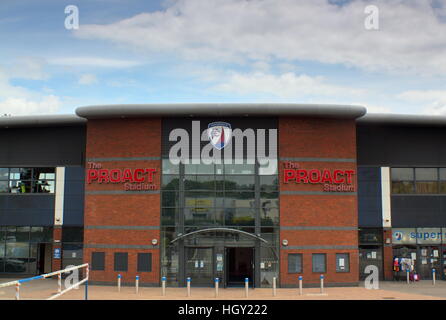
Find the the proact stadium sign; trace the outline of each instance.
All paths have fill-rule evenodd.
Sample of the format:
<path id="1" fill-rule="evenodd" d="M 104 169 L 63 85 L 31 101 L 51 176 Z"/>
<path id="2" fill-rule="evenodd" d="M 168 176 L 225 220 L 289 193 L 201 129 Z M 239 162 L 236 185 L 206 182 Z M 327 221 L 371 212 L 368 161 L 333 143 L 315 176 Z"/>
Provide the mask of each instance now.
<path id="1" fill-rule="evenodd" d="M 94 183 L 103 184 L 123 184 L 124 189 L 127 191 L 134 191 L 155 190 L 159 187 L 153 183 L 154 175 L 157 170 L 154 168 L 136 168 L 114 169 L 103 169 L 101 163 L 88 162 L 87 165 L 87 183 L 90 184 Z"/>
<path id="2" fill-rule="evenodd" d="M 283 165 L 283 183 L 287 184 L 288 183 L 293 182 L 297 184 L 323 184 L 323 191 L 328 192 L 355 192 L 354 180 L 355 170 L 349 169 L 302 169 L 299 164 L 291 162 L 285 162 Z"/>

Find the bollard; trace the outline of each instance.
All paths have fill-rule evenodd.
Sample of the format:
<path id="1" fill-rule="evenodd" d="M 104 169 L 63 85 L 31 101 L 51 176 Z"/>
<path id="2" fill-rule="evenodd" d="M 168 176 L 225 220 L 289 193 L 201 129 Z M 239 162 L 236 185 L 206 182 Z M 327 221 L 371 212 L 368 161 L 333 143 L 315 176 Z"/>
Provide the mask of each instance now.
<path id="1" fill-rule="evenodd" d="M 88 287 L 89 271 L 89 267 L 87 264 L 86 271 L 86 279 L 87 279 L 85 283 L 85 300 L 88 300 Z"/>
<path id="2" fill-rule="evenodd" d="M 191 286 L 191 278 L 189 277 L 188 276 L 186 280 L 187 282 L 187 296 L 190 297 L 191 295 L 191 289 L 190 284 Z"/>
<path id="3" fill-rule="evenodd" d="M 15 300 L 20 300 L 20 283 L 16 283 L 16 287 Z"/>
<path id="4" fill-rule="evenodd" d="M 121 290 L 121 276 L 122 275 L 118 274 L 118 292 L 122 291 Z"/>
<path id="5" fill-rule="evenodd" d="M 85 283 L 85 300 L 88 300 L 88 279 Z"/>
<path id="6" fill-rule="evenodd" d="M 249 278 L 245 278 L 245 294 L 246 298 L 248 298 L 249 282 Z"/>
<path id="7" fill-rule="evenodd" d="M 407 269 L 406 272 L 406 279 L 408 285 L 410 282 L 410 278 L 409 269 Z"/>
<path id="8" fill-rule="evenodd" d="M 302 283 L 303 277 L 301 276 L 298 277 L 299 281 L 299 294 L 302 295 L 303 295 Z"/>
<path id="9" fill-rule="evenodd" d="M 136 295 L 137 294 L 139 293 L 139 277 L 137 274 L 135 282 Z"/>
<path id="10" fill-rule="evenodd" d="M 434 285 L 435 285 L 436 279 L 436 271 L 434 267 L 432 270 L 433 279 L 432 277 L 433 281 L 432 282 L 433 284 Z"/>
<path id="11" fill-rule="evenodd" d="M 219 278 L 215 278 L 215 298 L 219 297 L 218 296 L 219 284 Z"/>
<path id="12" fill-rule="evenodd" d="M 275 298 L 276 294 L 276 277 L 273 277 L 273 295 Z"/>
<path id="13" fill-rule="evenodd" d="M 165 296 L 166 290 L 166 277 L 163 276 L 162 279 L 162 296 Z"/>
<path id="14" fill-rule="evenodd" d="M 323 293 L 324 291 L 324 275 L 320 275 L 320 282 L 321 280 L 320 288 L 320 292 Z"/>
<path id="15" fill-rule="evenodd" d="M 59 272 L 58 277 L 58 293 L 61 293 L 62 289 L 62 284 L 61 275 Z"/>

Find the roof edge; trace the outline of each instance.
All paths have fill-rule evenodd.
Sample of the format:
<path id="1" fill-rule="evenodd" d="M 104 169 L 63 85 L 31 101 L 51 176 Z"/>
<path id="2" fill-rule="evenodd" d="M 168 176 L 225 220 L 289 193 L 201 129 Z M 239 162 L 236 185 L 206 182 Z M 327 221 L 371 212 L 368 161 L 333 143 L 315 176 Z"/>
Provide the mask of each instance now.
<path id="1" fill-rule="evenodd" d="M 124 118 L 143 117 L 153 117 L 204 116 L 284 116 L 302 116 L 326 118 L 353 119 L 363 116 L 367 112 L 366 108 L 361 106 L 345 105 L 311 104 L 273 103 L 179 103 L 175 104 L 134 104 L 102 105 L 78 107 L 75 112 L 78 116 L 90 119 Z"/>
<path id="2" fill-rule="evenodd" d="M 0 117 L 0 128 L 32 127 L 42 127 L 65 126 L 83 126 L 86 124 L 87 120 L 76 115 L 72 114 L 71 115 L 67 114 L 58 115 L 50 114 L 50 115 L 16 116 L 6 116 Z"/>
<path id="3" fill-rule="evenodd" d="M 402 126 L 446 126 L 446 116 L 434 115 L 408 114 L 402 114 L 380 113 L 367 113 L 367 114 L 357 119 L 357 125 L 379 125 Z"/>

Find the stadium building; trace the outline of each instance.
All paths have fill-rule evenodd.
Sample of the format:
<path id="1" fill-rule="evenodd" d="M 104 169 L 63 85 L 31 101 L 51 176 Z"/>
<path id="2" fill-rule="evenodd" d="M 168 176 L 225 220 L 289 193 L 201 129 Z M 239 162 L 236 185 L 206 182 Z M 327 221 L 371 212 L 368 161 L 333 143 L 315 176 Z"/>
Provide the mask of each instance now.
<path id="1" fill-rule="evenodd" d="M 301 274 L 307 286 L 317 285 L 322 273 L 328 286 L 354 286 L 367 276 L 366 266 L 376 265 L 381 280 L 401 277 L 401 267 L 395 271 L 394 261 L 410 261 L 421 279 L 430 279 L 434 267 L 438 278 L 446 279 L 446 117 L 384 114 L 366 114 L 366 109 L 358 106 L 282 104 L 146 104 L 79 107 L 74 115 L 28 116 L 0 117 L 0 276 L 18 276 L 43 273 L 86 262 L 91 266 L 90 279 L 95 283 L 114 284 L 120 273 L 124 283 L 133 283 L 138 274 L 143 285 L 158 286 L 163 275 L 171 286 L 185 286 L 186 277 L 191 277 L 193 286 L 211 286 L 215 277 L 220 278 L 222 286 L 238 286 L 248 277 L 254 287 L 269 287 L 276 276 L 280 287 L 295 287 Z"/>

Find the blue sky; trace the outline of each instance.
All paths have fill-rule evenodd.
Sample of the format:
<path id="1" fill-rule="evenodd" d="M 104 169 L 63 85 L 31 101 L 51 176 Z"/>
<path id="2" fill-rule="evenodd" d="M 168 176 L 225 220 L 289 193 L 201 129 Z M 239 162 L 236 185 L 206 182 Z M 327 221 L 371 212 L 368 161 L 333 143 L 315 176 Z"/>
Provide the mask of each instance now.
<path id="1" fill-rule="evenodd" d="M 441 115 L 446 113 L 446 0 L 249 0 L 171 0 L 161 1 L 126 0 L 2 0 L 0 4 L 0 113 L 17 115 L 28 114 L 73 113 L 76 107 L 95 104 L 181 102 L 275 102 L 357 104 L 364 105 L 372 112 L 412 113 Z M 64 11 L 67 5 L 75 5 L 79 11 L 79 30 L 67 30 L 64 25 L 67 15 Z M 367 30 L 363 23 L 369 16 L 364 9 L 371 5 L 379 10 L 379 29 Z"/>

